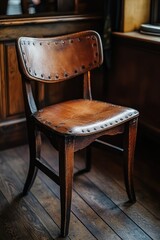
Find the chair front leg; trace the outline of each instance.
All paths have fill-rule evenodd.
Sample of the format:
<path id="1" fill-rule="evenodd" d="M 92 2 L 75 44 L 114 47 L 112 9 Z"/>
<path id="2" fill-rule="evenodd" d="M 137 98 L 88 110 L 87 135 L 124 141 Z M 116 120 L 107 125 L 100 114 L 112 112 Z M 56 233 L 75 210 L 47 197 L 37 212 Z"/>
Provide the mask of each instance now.
<path id="1" fill-rule="evenodd" d="M 40 132 L 36 132 L 36 131 L 33 126 L 28 128 L 28 136 L 29 144 L 30 160 L 28 173 L 26 181 L 24 187 L 23 191 L 23 195 L 26 195 L 32 186 L 36 177 L 38 169 L 35 164 L 35 160 L 38 158 L 40 158 L 41 143 L 41 139 Z"/>
<path id="2" fill-rule="evenodd" d="M 59 168 L 60 186 L 60 190 L 61 210 L 61 235 L 62 237 L 66 237 L 68 235 L 70 218 L 71 207 L 72 191 L 73 178 L 74 158 L 74 139 L 69 137 L 64 137 L 61 142 L 60 146 L 59 157 Z"/>
<path id="3" fill-rule="evenodd" d="M 130 122 L 126 124 L 125 130 L 124 143 L 124 175 L 126 190 L 128 195 L 129 201 L 133 203 L 136 202 L 136 198 L 134 189 L 133 178 L 134 159 L 135 145 L 136 144 L 137 128 L 138 118 L 131 120 Z"/>

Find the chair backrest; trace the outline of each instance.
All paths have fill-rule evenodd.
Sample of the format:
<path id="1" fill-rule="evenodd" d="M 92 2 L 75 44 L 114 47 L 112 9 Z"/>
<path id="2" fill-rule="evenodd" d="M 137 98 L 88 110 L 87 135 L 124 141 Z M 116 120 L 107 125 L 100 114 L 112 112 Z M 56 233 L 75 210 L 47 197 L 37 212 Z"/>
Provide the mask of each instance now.
<path id="1" fill-rule="evenodd" d="M 103 53 L 101 39 L 98 33 L 94 31 L 90 30 L 88 31 L 84 31 L 77 33 L 70 34 L 57 37 L 47 38 L 42 38 L 20 37 L 17 44 L 18 48 L 20 69 L 22 74 L 25 75 L 25 78 L 32 80 L 44 82 L 52 82 L 63 81 L 77 76 L 85 73 L 93 69 L 98 67 L 102 64 L 103 60 Z"/>

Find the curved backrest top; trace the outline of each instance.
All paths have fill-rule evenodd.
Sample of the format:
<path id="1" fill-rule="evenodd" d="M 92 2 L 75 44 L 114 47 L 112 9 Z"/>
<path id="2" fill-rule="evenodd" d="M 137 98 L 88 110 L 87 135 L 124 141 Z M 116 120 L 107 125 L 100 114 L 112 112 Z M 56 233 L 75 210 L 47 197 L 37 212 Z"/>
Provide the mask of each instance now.
<path id="1" fill-rule="evenodd" d="M 90 30 L 56 37 L 48 38 L 42 38 L 20 37 L 18 40 L 18 46 L 20 69 L 22 73 L 29 79 L 44 82 L 52 82 L 63 81 L 67 79 L 72 78 L 76 76 L 84 73 L 98 67 L 102 64 L 103 60 L 103 53 L 101 39 L 98 33 L 94 31 Z"/>

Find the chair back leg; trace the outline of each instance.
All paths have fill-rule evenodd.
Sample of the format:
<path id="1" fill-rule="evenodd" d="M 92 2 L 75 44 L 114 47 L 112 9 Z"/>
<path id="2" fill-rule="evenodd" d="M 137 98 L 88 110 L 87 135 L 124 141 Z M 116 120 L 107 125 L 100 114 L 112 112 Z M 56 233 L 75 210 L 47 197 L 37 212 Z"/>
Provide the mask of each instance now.
<path id="1" fill-rule="evenodd" d="M 28 135 L 29 144 L 30 160 L 28 173 L 26 181 L 24 187 L 23 191 L 23 195 L 26 195 L 31 188 L 33 184 L 37 174 L 38 168 L 36 166 L 36 161 L 37 157 L 38 159 L 40 158 L 41 146 L 41 137 L 40 132 L 36 132 L 33 125 L 27 128 L 29 128 Z"/>

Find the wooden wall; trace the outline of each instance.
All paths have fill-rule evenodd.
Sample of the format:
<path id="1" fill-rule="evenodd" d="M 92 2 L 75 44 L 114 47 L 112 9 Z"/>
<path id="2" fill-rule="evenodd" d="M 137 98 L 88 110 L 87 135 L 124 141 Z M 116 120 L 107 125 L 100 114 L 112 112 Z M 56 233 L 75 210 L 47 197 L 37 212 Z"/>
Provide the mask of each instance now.
<path id="1" fill-rule="evenodd" d="M 137 32 L 132 32 L 128 33 L 117 33 L 113 34 L 112 45 L 112 59 L 111 68 L 109 74 L 109 80 L 107 85 L 106 92 L 107 100 L 117 104 L 128 106 L 136 108 L 140 112 L 139 123 L 139 129 L 147 136 L 151 138 L 160 142 L 160 116 L 159 112 L 160 106 L 160 96 L 159 92 L 160 86 L 160 70 L 159 66 L 160 58 L 160 41 L 159 37 L 149 36 L 141 34 Z"/>

